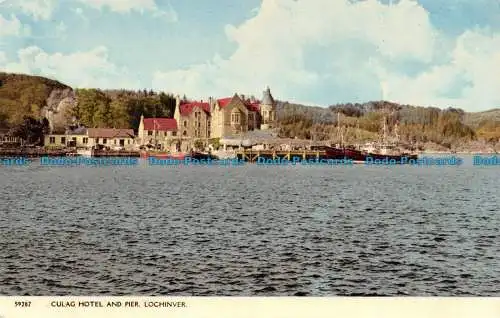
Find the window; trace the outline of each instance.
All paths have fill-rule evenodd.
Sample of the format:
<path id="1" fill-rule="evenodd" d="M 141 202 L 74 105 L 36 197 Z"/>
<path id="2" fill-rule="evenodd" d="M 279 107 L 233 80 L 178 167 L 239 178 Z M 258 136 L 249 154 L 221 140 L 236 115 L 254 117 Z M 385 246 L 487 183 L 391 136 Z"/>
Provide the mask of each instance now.
<path id="1" fill-rule="evenodd" d="M 231 116 L 231 122 L 235 124 L 238 124 L 240 121 L 240 114 L 238 113 L 232 113 Z"/>
<path id="2" fill-rule="evenodd" d="M 172 131 L 172 136 L 176 136 L 177 134 L 177 132 L 176 131 Z"/>
<path id="3" fill-rule="evenodd" d="M 107 144 L 107 139 L 105 138 L 104 137 L 102 143 L 105 144 Z"/>
<path id="4" fill-rule="evenodd" d="M 55 137 L 49 137 L 49 142 L 50 144 L 54 144 L 55 142 Z"/>
<path id="5" fill-rule="evenodd" d="M 201 122 L 198 122 L 197 125 L 199 129 L 201 126 Z"/>
<path id="6" fill-rule="evenodd" d="M 128 140 L 128 144 L 130 145 L 131 144 L 131 140 L 129 138 Z"/>
<path id="7" fill-rule="evenodd" d="M 183 131 L 183 136 L 187 136 L 187 131 Z"/>
<path id="8" fill-rule="evenodd" d="M 187 127 L 187 121 L 183 121 L 185 122 L 183 123 L 184 127 Z"/>
<path id="9" fill-rule="evenodd" d="M 88 144 L 88 138 L 87 137 L 83 137 L 83 141 L 82 139 L 83 144 Z"/>
<path id="10" fill-rule="evenodd" d="M 66 144 L 66 137 L 61 137 L 61 144 Z"/>
<path id="11" fill-rule="evenodd" d="M 117 140 L 115 138 L 114 143 L 115 146 L 117 144 Z"/>
<path id="12" fill-rule="evenodd" d="M 125 144 L 125 140 L 124 139 L 120 139 L 119 142 L 120 146 L 122 146 L 122 148 Z"/>
<path id="13" fill-rule="evenodd" d="M 150 136 L 154 135 L 153 134 L 153 131 L 148 131 L 147 135 Z"/>

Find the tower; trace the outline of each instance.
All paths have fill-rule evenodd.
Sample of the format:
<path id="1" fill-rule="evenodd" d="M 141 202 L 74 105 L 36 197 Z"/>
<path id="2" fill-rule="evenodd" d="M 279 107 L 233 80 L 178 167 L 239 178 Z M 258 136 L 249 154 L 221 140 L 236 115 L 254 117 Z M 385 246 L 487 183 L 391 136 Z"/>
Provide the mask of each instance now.
<path id="1" fill-rule="evenodd" d="M 260 104 L 260 110 L 261 122 L 260 129 L 263 130 L 271 129 L 276 127 L 276 105 L 268 86 L 264 92 L 263 91 L 263 96 L 262 100 Z"/>
<path id="2" fill-rule="evenodd" d="M 141 143 L 141 145 L 145 143 L 143 143 L 144 139 L 144 118 L 143 114 L 141 114 L 139 123 L 138 132 L 138 136 Z"/>
<path id="3" fill-rule="evenodd" d="M 177 125 L 180 125 L 181 120 L 180 107 L 181 100 L 179 95 L 176 95 L 175 98 L 176 102 L 175 105 L 174 116 L 173 116 L 177 123 Z"/>

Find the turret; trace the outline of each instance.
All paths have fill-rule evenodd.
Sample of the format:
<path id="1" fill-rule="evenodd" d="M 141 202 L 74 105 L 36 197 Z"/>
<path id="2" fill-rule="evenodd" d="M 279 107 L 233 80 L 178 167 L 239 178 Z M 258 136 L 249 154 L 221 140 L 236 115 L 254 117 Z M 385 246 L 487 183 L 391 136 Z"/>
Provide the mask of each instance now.
<path id="1" fill-rule="evenodd" d="M 138 132 L 138 137 L 141 139 L 139 140 L 143 140 L 144 132 L 144 118 L 143 114 L 141 114 L 139 123 Z"/>
<path id="2" fill-rule="evenodd" d="M 176 95 L 175 100 L 176 98 L 176 101 L 174 113 L 174 118 L 177 122 L 178 126 L 180 122 L 180 106 L 181 100 L 179 95 Z"/>
<path id="3" fill-rule="evenodd" d="M 274 102 L 275 103 L 271 93 L 270 90 L 269 86 L 268 85 L 266 89 L 263 93 L 263 98 L 261 104 L 274 106 Z"/>
<path id="4" fill-rule="evenodd" d="M 263 91 L 263 96 L 262 100 L 260 104 L 261 126 L 261 130 L 271 129 L 276 126 L 276 115 L 275 102 L 268 86 L 264 92 Z"/>

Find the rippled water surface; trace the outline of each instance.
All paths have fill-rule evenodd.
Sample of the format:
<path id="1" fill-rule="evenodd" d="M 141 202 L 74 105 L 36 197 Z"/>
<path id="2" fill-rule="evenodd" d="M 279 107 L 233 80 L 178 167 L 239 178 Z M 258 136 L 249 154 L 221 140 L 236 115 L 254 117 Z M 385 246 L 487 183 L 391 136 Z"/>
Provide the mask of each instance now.
<path id="1" fill-rule="evenodd" d="M 164 168 L 142 165 L 136 167 L 98 168 L 0 167 L 0 294 L 9 295 L 126 295 L 342 295 L 469 295 L 500 296 L 500 167 L 479 168 L 466 165 L 458 168 L 378 167 L 260 167 L 252 165 L 230 168 L 214 167 Z"/>

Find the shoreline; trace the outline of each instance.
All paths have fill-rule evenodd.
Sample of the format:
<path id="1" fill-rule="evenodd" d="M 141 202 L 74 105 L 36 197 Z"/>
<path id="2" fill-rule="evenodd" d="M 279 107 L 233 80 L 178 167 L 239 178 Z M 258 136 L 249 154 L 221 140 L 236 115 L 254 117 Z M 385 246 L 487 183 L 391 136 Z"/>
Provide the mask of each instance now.
<path id="1" fill-rule="evenodd" d="M 424 151 L 418 152 L 419 155 L 429 155 L 433 154 L 462 155 L 492 155 L 499 154 L 498 152 L 486 151 L 459 151 L 455 152 L 445 151 L 433 151 L 428 150 Z"/>
<path id="2" fill-rule="evenodd" d="M 0 159 L 17 158 L 27 158 L 60 157 L 65 157 L 69 158 L 74 157 L 84 157 L 95 158 L 110 157 L 108 158 L 117 157 L 133 157 L 140 158 L 139 153 L 131 152 L 115 152 L 99 153 L 93 156 L 85 156 L 69 151 L 52 152 L 52 151 L 29 152 L 23 151 L 12 151 L 6 152 L 0 151 Z M 466 155 L 470 156 L 479 155 L 500 155 L 500 152 L 468 151 L 453 152 L 445 151 L 434 151 L 429 150 L 425 151 L 416 152 L 418 156 L 435 155 L 445 155 L 449 156 Z M 219 158 L 219 160 L 226 159 L 231 159 L 229 158 Z"/>

